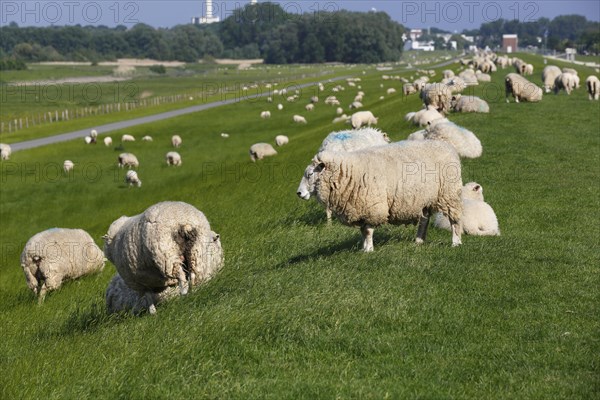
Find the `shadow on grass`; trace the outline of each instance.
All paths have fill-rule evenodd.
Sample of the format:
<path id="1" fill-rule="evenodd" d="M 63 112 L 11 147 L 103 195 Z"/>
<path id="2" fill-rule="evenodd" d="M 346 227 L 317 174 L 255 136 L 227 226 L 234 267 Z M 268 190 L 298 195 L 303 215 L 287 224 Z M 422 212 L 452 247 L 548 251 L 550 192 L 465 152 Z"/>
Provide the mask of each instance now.
<path id="1" fill-rule="evenodd" d="M 293 257 L 286 261 L 281 263 L 274 266 L 274 269 L 286 268 L 297 264 L 318 259 L 318 258 L 327 257 L 331 256 L 338 252 L 355 251 L 359 251 L 359 247 L 360 243 L 355 239 L 350 239 L 343 242 L 341 242 L 331 247 L 323 247 L 309 254 L 304 254 Z"/>

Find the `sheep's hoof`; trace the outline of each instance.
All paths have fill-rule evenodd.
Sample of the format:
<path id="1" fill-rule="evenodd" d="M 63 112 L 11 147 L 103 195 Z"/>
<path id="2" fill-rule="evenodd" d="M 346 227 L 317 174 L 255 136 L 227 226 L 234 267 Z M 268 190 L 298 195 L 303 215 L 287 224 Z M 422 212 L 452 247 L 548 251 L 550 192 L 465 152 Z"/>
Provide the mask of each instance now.
<path id="1" fill-rule="evenodd" d="M 424 240 L 420 238 L 416 238 L 415 240 L 415 244 L 420 245 L 422 245 L 424 242 Z"/>
<path id="2" fill-rule="evenodd" d="M 157 311 L 155 305 L 153 304 L 151 304 L 148 310 L 150 315 L 156 315 Z"/>
<path id="3" fill-rule="evenodd" d="M 453 242 L 452 245 L 452 247 L 457 247 L 461 245 L 463 243 L 461 242 Z"/>

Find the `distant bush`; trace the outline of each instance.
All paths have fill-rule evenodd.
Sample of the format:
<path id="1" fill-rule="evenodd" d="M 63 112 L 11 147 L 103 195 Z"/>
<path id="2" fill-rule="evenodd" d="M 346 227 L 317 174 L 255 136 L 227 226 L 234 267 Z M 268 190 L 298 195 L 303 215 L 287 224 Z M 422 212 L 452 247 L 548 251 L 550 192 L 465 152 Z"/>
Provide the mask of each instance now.
<path id="1" fill-rule="evenodd" d="M 26 63 L 19 59 L 9 58 L 2 58 L 4 59 L 0 59 L 0 71 L 11 70 L 26 70 L 27 68 Z"/>
<path id="2" fill-rule="evenodd" d="M 164 65 L 153 65 L 149 67 L 149 69 L 150 71 L 158 74 L 164 74 L 166 73 L 166 69 Z"/>

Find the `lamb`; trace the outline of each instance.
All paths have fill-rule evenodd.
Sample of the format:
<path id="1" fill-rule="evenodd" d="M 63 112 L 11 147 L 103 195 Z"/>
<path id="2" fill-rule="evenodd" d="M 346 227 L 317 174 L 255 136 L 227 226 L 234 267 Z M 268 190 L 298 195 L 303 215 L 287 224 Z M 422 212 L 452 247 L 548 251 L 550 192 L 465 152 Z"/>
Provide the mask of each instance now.
<path id="1" fill-rule="evenodd" d="M 436 108 L 432 105 L 430 105 L 421 110 L 420 110 L 415 113 L 408 113 L 405 117 L 406 121 L 411 121 L 415 124 L 421 126 L 427 126 L 431 122 L 440 119 L 444 118 L 444 116 L 436 110 Z M 412 116 L 409 115 L 412 114 Z"/>
<path id="2" fill-rule="evenodd" d="M 142 182 L 139 178 L 137 172 L 133 170 L 129 170 L 126 174 L 125 181 L 129 186 L 134 186 L 134 185 L 141 188 Z"/>
<path id="3" fill-rule="evenodd" d="M 489 113 L 489 107 L 488 103 L 484 100 L 478 97 L 474 96 L 462 96 L 460 94 L 454 95 L 451 100 L 451 107 L 454 111 L 459 112 L 468 113 L 466 112 Z"/>
<path id="4" fill-rule="evenodd" d="M 483 188 L 477 182 L 471 182 L 464 185 L 461 194 L 463 206 L 463 212 L 461 220 L 462 224 L 462 232 L 469 235 L 486 236 L 500 236 L 500 231 L 497 218 L 491 206 L 483 200 Z M 450 230 L 450 222 L 446 217 L 438 213 L 434 221 L 434 226 L 443 229 Z"/>
<path id="5" fill-rule="evenodd" d="M 63 169 L 65 173 L 66 173 L 70 172 L 73 168 L 74 167 L 74 163 L 70 160 L 65 160 L 63 164 Z"/>
<path id="6" fill-rule="evenodd" d="M 575 77 L 577 77 L 571 73 L 567 72 L 563 72 L 555 79 L 554 92 L 556 95 L 562 88 L 569 96 L 571 92 L 575 87 L 576 85 Z"/>
<path id="7" fill-rule="evenodd" d="M 59 288 L 64 281 L 78 278 L 82 276 L 102 270 L 105 262 L 103 252 L 94 242 L 90 235 L 82 229 L 76 229 L 52 228 L 36 234 L 29 239 L 24 248 L 20 258 L 21 266 L 25 275 L 27 285 L 38 297 L 40 304 L 44 301 L 46 293 Z"/>
<path id="8" fill-rule="evenodd" d="M 277 154 L 277 151 L 270 144 L 266 143 L 256 143 L 251 146 L 249 151 L 251 160 L 254 162 L 257 160 L 261 160 L 265 157 L 269 156 L 273 156 Z"/>
<path id="9" fill-rule="evenodd" d="M 108 147 L 112 145 L 113 141 L 112 143 L 112 138 L 110 137 L 106 137 L 103 139 L 105 146 L 107 146 Z"/>
<path id="10" fill-rule="evenodd" d="M 599 100 L 600 96 L 600 81 L 597 76 L 593 75 L 591 75 L 587 77 L 586 81 L 586 85 L 588 92 L 589 96 L 589 100 Z"/>
<path id="11" fill-rule="evenodd" d="M 121 141 L 124 142 L 131 142 L 135 141 L 135 137 L 131 136 L 133 135 L 126 134 L 122 136 Z"/>
<path id="12" fill-rule="evenodd" d="M 366 124 L 366 125 L 371 126 L 372 124 L 376 125 L 378 122 L 378 118 L 375 118 L 371 111 L 361 111 L 354 113 L 351 117 L 351 124 L 354 129 L 357 129 L 361 127 Z"/>
<path id="13" fill-rule="evenodd" d="M 310 103 L 311 104 L 307 104 L 305 107 L 305 110 L 308 111 L 313 111 L 314 109 L 314 104 Z"/>
<path id="14" fill-rule="evenodd" d="M 151 136 L 147 135 L 143 137 L 142 140 L 143 141 L 149 142 L 153 141 L 153 138 Z"/>
<path id="15" fill-rule="evenodd" d="M 436 110 L 442 114 L 449 112 L 450 106 L 450 100 L 452 96 L 451 92 L 448 86 L 444 84 L 440 83 L 436 83 L 426 86 L 421 92 L 421 98 L 426 106 L 430 105 L 434 106 Z"/>
<path id="16" fill-rule="evenodd" d="M 171 151 L 167 153 L 165 157 L 167 165 L 181 166 L 182 162 L 181 155 L 177 152 Z"/>
<path id="17" fill-rule="evenodd" d="M 196 285 L 211 278 L 222 267 L 223 258 L 218 236 L 211 229 L 208 221 L 202 212 L 187 203 L 179 202 L 161 202 L 150 207 L 141 214 L 130 217 L 123 216 L 112 223 L 103 238 L 106 257 L 113 263 L 126 285 L 141 296 L 145 296 L 151 314 L 156 312 L 154 299 L 152 293 L 158 293 L 173 285 L 178 285 L 180 294 L 184 295 Z"/>
<path id="18" fill-rule="evenodd" d="M 360 227 L 363 239 L 363 251 L 368 252 L 373 251 L 373 228 L 385 223 L 398 224 L 418 223 L 416 242 L 420 244 L 425 240 L 430 214 L 437 210 L 449 217 L 452 227 L 452 246 L 461 245 L 460 219 L 462 214 L 462 205 L 460 194 L 462 185 L 460 160 L 455 150 L 444 142 L 428 141 L 405 141 L 383 146 L 372 147 L 348 153 L 342 153 L 326 151 L 318 154 L 311 165 L 312 169 L 311 183 L 303 177 L 296 194 L 306 201 L 315 194 L 319 202 L 331 210 L 344 225 Z"/>
<path id="19" fill-rule="evenodd" d="M 173 135 L 171 139 L 172 146 L 176 148 L 178 148 L 181 146 L 182 142 L 182 138 L 178 135 Z"/>
<path id="20" fill-rule="evenodd" d="M 3 160 L 9 160 L 12 152 L 12 149 L 10 145 L 8 144 L 0 143 L 0 159 Z"/>
<path id="21" fill-rule="evenodd" d="M 521 99 L 529 102 L 537 102 L 542 100 L 542 89 L 537 86 L 525 78 L 515 73 L 509 73 L 505 78 L 505 84 L 506 102 L 509 103 L 509 95 L 512 94 L 517 104 Z"/>
<path id="22" fill-rule="evenodd" d="M 289 143 L 289 139 L 287 136 L 283 135 L 278 135 L 277 137 L 276 135 L 275 141 L 277 145 L 277 146 L 281 146 L 285 145 Z"/>
<path id="23" fill-rule="evenodd" d="M 271 117 L 271 115 L 270 111 L 263 111 L 260 113 L 260 117 L 263 119 L 267 119 Z"/>
<path id="24" fill-rule="evenodd" d="M 293 117 L 293 121 L 296 123 L 307 124 L 307 120 L 302 116 L 298 115 L 294 115 Z"/>
<path id="25" fill-rule="evenodd" d="M 131 167 L 135 167 L 135 168 L 139 167 L 139 162 L 137 158 L 134 154 L 130 153 L 121 153 L 118 157 L 118 165 L 120 168 L 127 167 L 131 170 Z"/>
<path id="26" fill-rule="evenodd" d="M 548 65 L 543 69 L 542 76 L 542 80 L 545 91 L 547 93 L 554 89 L 555 85 L 555 81 L 558 76 L 562 73 L 559 67 L 552 65 Z"/>

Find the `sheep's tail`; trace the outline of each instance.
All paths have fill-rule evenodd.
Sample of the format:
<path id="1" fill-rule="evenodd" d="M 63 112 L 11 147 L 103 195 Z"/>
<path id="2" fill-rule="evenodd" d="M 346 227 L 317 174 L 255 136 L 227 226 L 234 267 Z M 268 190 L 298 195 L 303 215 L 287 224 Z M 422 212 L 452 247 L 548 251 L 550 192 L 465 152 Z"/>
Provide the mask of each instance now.
<path id="1" fill-rule="evenodd" d="M 189 283 L 190 287 L 194 285 L 196 264 L 197 260 L 195 254 L 193 254 L 193 250 L 199 238 L 198 229 L 189 224 L 184 224 L 179 227 L 178 234 L 181 240 L 177 241 L 180 248 L 180 254 L 182 258 L 182 268 Z"/>

